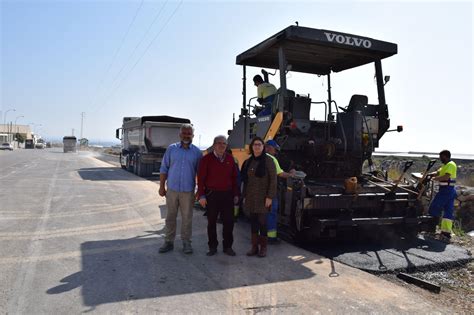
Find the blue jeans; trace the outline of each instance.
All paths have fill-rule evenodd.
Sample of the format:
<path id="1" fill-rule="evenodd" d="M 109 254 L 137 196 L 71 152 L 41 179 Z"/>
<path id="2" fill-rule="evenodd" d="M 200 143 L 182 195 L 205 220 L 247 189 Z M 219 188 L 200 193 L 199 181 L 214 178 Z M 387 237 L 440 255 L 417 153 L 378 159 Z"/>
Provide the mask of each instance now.
<path id="1" fill-rule="evenodd" d="M 441 220 L 440 225 L 441 233 L 451 235 L 454 218 L 454 201 L 457 195 L 454 186 L 442 186 L 439 190 L 432 202 L 429 209 L 429 214 L 439 218 L 443 213 L 443 217 Z"/>
<path id="2" fill-rule="evenodd" d="M 272 103 L 275 97 L 275 95 L 271 95 L 262 100 L 262 104 L 264 107 L 264 109 L 260 112 L 258 113 L 257 117 L 259 117 L 269 115 L 272 113 Z"/>
<path id="3" fill-rule="evenodd" d="M 431 216 L 440 217 L 443 212 L 443 218 L 454 220 L 454 201 L 457 196 L 454 186 L 441 186 L 438 193 L 437 193 L 429 207 L 429 213 Z"/>

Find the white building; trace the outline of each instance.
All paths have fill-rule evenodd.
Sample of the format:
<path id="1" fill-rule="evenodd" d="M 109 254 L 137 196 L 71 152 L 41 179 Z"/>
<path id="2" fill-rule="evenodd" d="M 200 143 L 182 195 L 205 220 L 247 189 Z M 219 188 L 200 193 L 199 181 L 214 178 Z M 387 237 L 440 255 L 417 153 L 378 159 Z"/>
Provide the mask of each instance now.
<path id="1" fill-rule="evenodd" d="M 15 135 L 18 133 L 22 135 L 27 139 L 33 139 L 33 136 L 29 125 L 17 125 L 11 124 L 3 125 L 5 124 L 0 124 L 0 143 L 8 142 L 11 143 L 15 141 Z M 18 147 L 17 143 L 16 143 L 16 147 Z"/>

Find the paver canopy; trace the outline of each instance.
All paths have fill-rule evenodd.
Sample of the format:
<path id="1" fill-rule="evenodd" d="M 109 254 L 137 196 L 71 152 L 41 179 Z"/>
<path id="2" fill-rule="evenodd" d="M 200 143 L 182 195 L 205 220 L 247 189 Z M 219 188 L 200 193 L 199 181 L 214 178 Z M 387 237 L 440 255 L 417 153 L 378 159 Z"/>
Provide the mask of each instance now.
<path id="1" fill-rule="evenodd" d="M 266 68 L 279 69 L 279 47 L 283 48 L 286 59 L 292 71 L 324 75 L 329 73 L 342 71 L 389 57 L 397 53 L 397 48 L 396 44 L 350 34 L 297 26 L 290 26 L 237 56 L 236 61 L 237 65 L 245 65 Z"/>

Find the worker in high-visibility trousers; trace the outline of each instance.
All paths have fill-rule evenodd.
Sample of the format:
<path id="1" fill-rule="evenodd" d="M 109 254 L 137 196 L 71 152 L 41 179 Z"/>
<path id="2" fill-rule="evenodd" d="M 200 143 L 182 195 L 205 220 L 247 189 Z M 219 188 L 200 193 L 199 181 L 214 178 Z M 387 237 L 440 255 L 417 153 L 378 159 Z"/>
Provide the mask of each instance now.
<path id="1" fill-rule="evenodd" d="M 444 150 L 439 153 L 439 157 L 443 165 L 436 171 L 431 173 L 432 179 L 439 182 L 439 191 L 434 198 L 429 207 L 429 215 L 441 218 L 440 228 L 442 237 L 449 241 L 451 237 L 454 215 L 454 201 L 457 196 L 454 185 L 457 174 L 457 167 L 455 162 L 451 161 L 451 154 L 449 150 Z"/>
<path id="2" fill-rule="evenodd" d="M 277 236 L 277 222 L 278 200 L 278 196 L 272 199 L 272 203 L 271 212 L 267 214 L 267 228 L 268 244 L 278 244 L 279 240 Z M 281 178 L 286 178 L 293 177 L 296 171 L 293 169 L 288 172 L 283 171 L 280 166 L 278 161 L 275 156 L 280 149 L 280 147 L 275 140 L 268 140 L 265 144 L 265 149 L 267 153 L 272 159 L 275 165 L 276 169 L 277 176 Z"/>

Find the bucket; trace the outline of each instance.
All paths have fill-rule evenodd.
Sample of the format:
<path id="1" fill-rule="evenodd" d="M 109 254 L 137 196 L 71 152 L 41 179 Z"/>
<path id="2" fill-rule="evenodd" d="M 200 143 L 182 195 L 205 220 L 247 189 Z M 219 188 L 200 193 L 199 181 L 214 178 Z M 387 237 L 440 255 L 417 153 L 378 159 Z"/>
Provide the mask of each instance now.
<path id="1" fill-rule="evenodd" d="M 345 179 L 344 183 L 345 193 L 350 194 L 355 194 L 357 191 L 357 177 L 352 177 Z"/>

